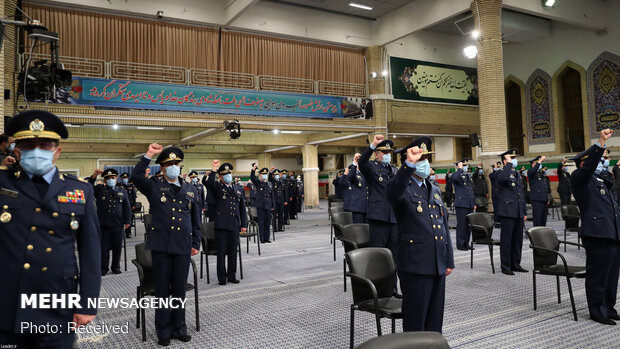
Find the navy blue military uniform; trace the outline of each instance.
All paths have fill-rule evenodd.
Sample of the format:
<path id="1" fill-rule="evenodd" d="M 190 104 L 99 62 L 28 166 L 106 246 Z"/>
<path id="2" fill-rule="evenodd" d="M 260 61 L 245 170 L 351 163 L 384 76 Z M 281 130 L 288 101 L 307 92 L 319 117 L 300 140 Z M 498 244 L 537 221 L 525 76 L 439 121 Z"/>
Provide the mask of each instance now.
<path id="1" fill-rule="evenodd" d="M 558 166 L 557 172 L 558 176 L 558 184 L 557 191 L 560 197 L 561 205 L 570 205 L 571 195 L 570 174 L 568 173 L 566 164 L 562 161 Z"/>
<path id="2" fill-rule="evenodd" d="M 514 170 L 512 162 L 507 162 L 503 169 L 498 171 L 496 179 L 499 188 L 497 196 L 498 202 L 497 207 L 501 225 L 500 246 L 501 268 L 503 273 L 509 275 L 514 275 L 513 271 L 523 272 L 527 271 L 520 266 L 522 251 L 524 218 L 526 214 L 525 199 L 523 193 L 522 180 L 520 174 Z M 503 158 L 505 155 L 509 155 L 513 158 L 516 157 L 516 148 L 512 148 L 499 156 Z"/>
<path id="3" fill-rule="evenodd" d="M 272 184 L 273 191 L 274 197 L 274 210 L 272 210 L 272 224 L 274 232 L 283 231 L 284 219 L 284 203 L 286 202 L 285 197 L 285 184 L 280 178 L 280 173 L 278 169 L 274 169 L 269 175 L 269 179 Z"/>
<path id="4" fill-rule="evenodd" d="M 283 205 L 283 224 L 287 225 L 289 224 L 290 210 L 291 193 L 290 182 L 287 176 L 288 172 L 285 168 L 280 171 L 280 181 L 282 186 L 284 202 Z"/>
<path id="5" fill-rule="evenodd" d="M 620 212 L 613 188 L 614 183 L 596 174 L 597 165 L 600 169 L 600 159 L 604 151 L 603 147 L 598 143 L 571 159 L 576 161 L 579 168 L 571 174 L 571 190 L 579 206 L 582 222 L 579 234 L 586 249 L 586 291 L 589 313 L 592 319 L 599 322 L 610 324 L 615 320 L 620 320 L 616 307 L 618 279 L 620 270 Z M 580 161 L 584 161 L 580 168 L 579 165 Z"/>
<path id="6" fill-rule="evenodd" d="M 137 190 L 135 186 L 132 182 L 129 182 L 129 175 L 126 171 L 120 175 L 121 182 L 117 184 L 127 191 L 127 194 L 129 199 L 131 211 L 131 224 L 134 225 L 135 223 L 135 215 L 133 211 L 135 207 L 137 199 Z M 125 234 L 126 238 L 131 238 L 131 226 L 125 229 Z"/>
<path id="7" fill-rule="evenodd" d="M 305 197 L 304 190 L 304 183 L 301 178 L 301 176 L 297 176 L 297 210 L 298 212 L 302 212 L 302 206 L 304 202 L 304 195 Z"/>
<path id="8" fill-rule="evenodd" d="M 256 194 L 257 196 L 256 190 L 256 186 L 250 181 L 249 181 L 246 186 L 250 191 L 250 206 L 255 207 L 256 207 Z"/>
<path id="9" fill-rule="evenodd" d="M 95 315 L 98 309 L 88 307 L 88 299 L 99 297 L 101 281 L 101 262 L 99 233 L 99 225 L 92 186 L 82 179 L 71 175 L 62 175 L 54 165 L 45 175 L 34 176 L 28 172 L 28 166 L 22 162 L 23 168 L 20 172 L 6 167 L 0 167 L 0 272 L 4 278 L 0 291 L 0 344 L 14 344 L 19 348 L 71 348 L 74 340 L 74 333 L 68 330 L 67 323 L 73 321 L 74 314 Z M 68 137 L 68 132 L 61 120 L 51 113 L 45 111 L 29 110 L 14 117 L 6 124 L 6 133 L 14 137 L 23 161 L 24 152 L 42 146 L 39 142 L 58 141 Z M 73 293 L 79 293 L 81 309 L 47 309 L 27 307 L 21 308 L 21 294 L 45 294 L 49 293 L 66 295 Z M 31 334 L 29 328 L 21 329 L 22 322 L 38 325 L 58 325 L 60 333 Z"/>
<path id="10" fill-rule="evenodd" d="M 486 199 L 488 195 L 488 191 L 486 179 L 483 168 L 478 166 L 474 171 L 472 178 L 474 190 L 475 197 L 482 197 Z"/>
<path id="11" fill-rule="evenodd" d="M 462 168 L 457 168 L 451 178 L 454 191 L 454 205 L 456 209 L 457 220 L 456 237 L 456 247 L 460 250 L 466 250 L 471 248 L 469 242 L 471 234 L 471 231 L 467 223 L 467 214 L 472 213 L 475 205 L 475 199 L 473 186 L 473 182 L 470 175 Z M 464 166 L 469 159 L 465 158 L 456 163 L 462 162 Z"/>
<path id="12" fill-rule="evenodd" d="M 190 183 L 195 187 L 196 195 L 197 202 L 202 212 L 205 208 L 206 203 L 206 199 L 205 195 L 206 191 L 204 186 L 198 179 L 198 172 L 196 171 L 192 171 L 187 175 L 190 179 Z"/>
<path id="13" fill-rule="evenodd" d="M 358 170 L 358 167 L 353 164 L 349 166 L 349 174 L 341 176 L 341 182 L 344 188 L 344 210 L 348 212 L 352 212 L 353 219 L 353 223 L 366 223 L 366 218 L 368 202 L 368 189 L 365 178 L 361 171 Z"/>
<path id="14" fill-rule="evenodd" d="M 267 180 L 259 180 L 255 174 L 255 169 L 251 169 L 251 181 L 256 188 L 255 206 L 257 210 L 259 230 L 259 234 L 261 243 L 270 243 L 270 221 L 271 213 L 274 209 L 275 201 L 272 183 Z M 268 168 L 262 168 L 259 173 L 262 176 L 268 176 Z"/>
<path id="15" fill-rule="evenodd" d="M 372 145 L 365 149 L 358 161 L 358 166 L 366 181 L 369 194 L 367 216 L 366 217 L 369 223 L 370 241 L 370 247 L 382 247 L 389 248 L 395 256 L 396 255 L 397 239 L 397 221 L 392 206 L 389 201 L 386 193 L 388 181 L 393 177 L 398 169 L 389 163 L 385 164 L 378 160 L 368 161 L 374 150 Z M 376 151 L 389 152 L 393 150 L 393 142 L 390 140 L 385 140 L 377 145 Z"/>
<path id="16" fill-rule="evenodd" d="M 335 192 L 335 197 L 339 199 L 344 199 L 344 193 L 343 195 L 344 188 L 340 184 L 340 180 L 344 173 L 344 171 L 343 170 L 339 170 L 332 182 L 334 186 Z"/>
<path id="17" fill-rule="evenodd" d="M 447 208 L 452 206 L 453 198 L 453 193 L 452 176 L 453 174 L 449 168 L 445 176 L 445 182 L 446 182 L 444 190 L 444 202 Z"/>
<path id="18" fill-rule="evenodd" d="M 491 193 L 493 208 L 493 212 L 494 222 L 500 222 L 498 211 L 498 204 L 499 204 L 497 196 L 500 188 L 497 182 L 497 173 L 502 169 L 498 166 L 502 163 L 498 162 L 497 167 L 493 168 L 492 172 L 489 175 L 489 179 L 491 183 Z"/>
<path id="19" fill-rule="evenodd" d="M 291 220 L 297 218 L 298 208 L 298 192 L 297 183 L 295 178 L 294 173 L 288 177 L 289 191 L 290 195 L 289 202 L 289 217 Z"/>
<path id="20" fill-rule="evenodd" d="M 548 200 L 547 185 L 544 174 L 541 169 L 541 163 L 539 162 L 540 156 L 538 156 L 534 159 L 530 160 L 532 167 L 528 170 L 527 174 L 530 185 L 530 199 L 532 204 L 533 216 L 533 226 L 546 226 L 547 216 L 547 206 Z"/>
<path id="21" fill-rule="evenodd" d="M 236 254 L 239 243 L 239 236 L 241 228 L 247 228 L 248 221 L 244 197 L 240 186 L 232 184 L 232 178 L 229 184 L 215 181 L 215 172 L 211 171 L 205 184 L 210 191 L 213 191 L 216 202 L 216 212 L 214 224 L 217 249 L 217 270 L 218 280 L 220 285 L 225 285 L 227 281 L 235 283 L 239 282 L 236 278 L 236 271 L 237 263 Z M 221 177 L 231 173 L 233 166 L 229 163 L 224 163 L 216 170 Z M 228 259 L 228 268 L 226 268 L 225 261 L 226 256 Z"/>
<path id="22" fill-rule="evenodd" d="M 114 183 L 114 187 L 106 184 L 95 184 L 96 179 L 91 176 L 88 181 L 94 186 L 94 190 L 101 233 L 101 274 L 106 275 L 110 268 L 115 274 L 120 274 L 120 258 L 123 244 L 124 232 L 124 224 L 131 224 L 131 207 L 127 191 Z M 106 169 L 102 174 L 104 181 L 118 176 L 118 172 L 113 169 Z M 109 259 L 110 249 L 112 252 L 112 257 L 111 268 Z"/>
<path id="23" fill-rule="evenodd" d="M 445 280 L 447 269 L 454 269 L 454 262 L 452 244 L 448 227 L 447 212 L 441 197 L 441 190 L 427 179 L 413 176 L 416 166 L 406 162 L 388 183 L 387 196 L 394 209 L 398 222 L 398 250 L 396 261 L 403 299 L 403 331 L 431 331 L 442 332 L 445 296 Z M 432 141 L 427 137 L 419 137 L 402 150 L 415 146 L 420 146 L 425 156 Z"/>
<path id="24" fill-rule="evenodd" d="M 176 297 L 185 299 L 187 279 L 192 248 L 199 250 L 201 242 L 200 209 L 197 203 L 195 189 L 191 184 L 183 181 L 181 177 L 177 177 L 174 183 L 169 182 L 166 176 L 159 179 L 147 179 L 143 176 L 151 160 L 145 156 L 138 163 L 133 170 L 132 179 L 138 189 L 149 201 L 152 218 L 150 229 L 147 233 L 146 248 L 151 251 L 153 264 L 153 275 L 155 286 L 156 296 L 161 298 Z M 176 309 L 163 308 L 155 310 L 155 326 L 160 342 L 175 338 L 183 338 L 187 336 L 187 329 L 185 321 L 185 309 L 180 307 Z M 159 155 L 155 163 L 164 165 L 168 162 L 176 163 L 183 160 L 183 152 L 175 147 L 167 147 Z"/>

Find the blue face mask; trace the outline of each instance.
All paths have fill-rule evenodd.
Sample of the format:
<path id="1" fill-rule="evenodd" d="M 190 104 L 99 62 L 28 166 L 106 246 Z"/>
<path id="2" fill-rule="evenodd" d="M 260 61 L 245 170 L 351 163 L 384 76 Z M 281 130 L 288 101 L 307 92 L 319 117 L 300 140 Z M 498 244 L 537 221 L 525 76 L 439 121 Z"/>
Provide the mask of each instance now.
<path id="1" fill-rule="evenodd" d="M 287 177 L 286 173 L 285 175 L 284 173 L 282 176 L 283 179 L 286 179 Z"/>
<path id="2" fill-rule="evenodd" d="M 466 172 L 468 171 L 468 165 L 463 165 L 463 171 Z"/>
<path id="3" fill-rule="evenodd" d="M 566 167 L 564 167 L 563 170 L 564 172 L 568 172 L 568 168 Z"/>
<path id="4" fill-rule="evenodd" d="M 606 168 L 610 167 L 609 166 L 610 161 L 607 159 L 605 161 L 604 159 L 603 166 Z"/>
<path id="5" fill-rule="evenodd" d="M 512 166 L 514 170 L 518 165 L 518 162 L 517 158 L 512 158 L 510 162 L 512 163 Z"/>
<path id="6" fill-rule="evenodd" d="M 127 185 L 128 183 L 128 179 L 126 178 L 124 178 L 121 180 L 123 184 Z"/>
<path id="7" fill-rule="evenodd" d="M 546 169 L 544 172 L 543 170 L 544 175 L 548 175 L 548 171 Z"/>
<path id="8" fill-rule="evenodd" d="M 500 169 L 498 168 L 494 168 L 493 171 L 497 171 Z"/>
<path id="9" fill-rule="evenodd" d="M 261 177 L 263 180 L 267 180 L 268 176 L 267 174 L 262 174 Z"/>
<path id="10" fill-rule="evenodd" d="M 195 184 L 195 182 L 196 184 L 198 179 L 195 177 L 196 178 L 192 178 L 191 181 L 191 182 Z"/>
<path id="11" fill-rule="evenodd" d="M 280 175 L 275 175 L 275 179 L 278 180 L 280 179 Z"/>
<path id="12" fill-rule="evenodd" d="M 422 178 L 426 178 L 429 176 L 431 169 L 429 163 L 427 159 L 416 162 L 415 167 L 416 165 L 415 174 Z"/>
<path id="13" fill-rule="evenodd" d="M 52 170 L 54 166 L 53 161 L 54 151 L 49 150 L 45 150 L 38 148 L 34 148 L 36 149 L 30 150 L 21 151 L 20 164 L 26 173 L 35 176 L 41 176 L 47 173 Z"/>
<path id="14" fill-rule="evenodd" d="M 172 165 L 167 167 L 166 166 L 165 172 L 166 170 L 166 177 L 168 177 L 170 179 L 177 179 L 180 173 L 180 166 L 176 165 Z"/>
<path id="15" fill-rule="evenodd" d="M 232 178 L 233 179 L 231 174 L 225 174 L 223 177 L 223 179 L 224 183 L 229 184 L 232 182 Z"/>
<path id="16" fill-rule="evenodd" d="M 436 180 L 436 176 L 435 175 L 431 175 L 430 178 L 430 180 L 434 180 L 432 181 Z"/>
<path id="17" fill-rule="evenodd" d="M 603 169 L 603 165 L 602 162 L 599 162 L 596 169 L 595 168 L 595 173 L 598 174 L 600 174 L 601 173 Z"/>
<path id="18" fill-rule="evenodd" d="M 9 146 L 8 151 L 9 149 L 9 152 L 13 151 L 15 148 L 15 143 L 11 143 Z"/>
<path id="19" fill-rule="evenodd" d="M 479 169 L 478 172 L 479 174 L 483 174 L 483 170 L 481 169 Z"/>
<path id="20" fill-rule="evenodd" d="M 388 154 L 383 154 L 382 161 L 383 164 L 389 164 L 391 161 L 391 153 L 386 153 Z"/>
<path id="21" fill-rule="evenodd" d="M 109 178 L 111 179 L 107 179 L 106 182 L 107 186 L 112 187 L 114 187 L 116 184 L 116 179 Z"/>

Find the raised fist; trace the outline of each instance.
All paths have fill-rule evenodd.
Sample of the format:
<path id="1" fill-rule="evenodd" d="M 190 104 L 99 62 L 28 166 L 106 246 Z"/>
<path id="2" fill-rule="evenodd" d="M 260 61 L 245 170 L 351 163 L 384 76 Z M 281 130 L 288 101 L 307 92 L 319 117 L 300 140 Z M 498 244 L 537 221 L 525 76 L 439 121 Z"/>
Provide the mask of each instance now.
<path id="1" fill-rule="evenodd" d="M 605 129 L 601 131 L 600 136 L 600 140 L 603 141 L 603 144 L 600 145 L 604 145 L 604 141 L 605 142 L 612 136 L 613 132 L 613 130 L 609 129 Z"/>
<path id="2" fill-rule="evenodd" d="M 258 168 L 257 164 L 256 163 L 252 163 L 252 169 L 255 170 Z"/>
<path id="3" fill-rule="evenodd" d="M 212 171 L 217 171 L 217 169 L 218 169 L 220 165 L 220 161 L 218 160 L 213 160 L 212 163 Z"/>
<path id="4" fill-rule="evenodd" d="M 348 175 L 350 171 L 349 168 L 345 168 L 344 175 Z"/>
<path id="5" fill-rule="evenodd" d="M 546 156 L 542 155 L 540 159 L 541 164 L 546 158 Z"/>
<path id="6" fill-rule="evenodd" d="M 102 171 L 104 170 L 99 169 L 95 169 L 92 175 L 90 176 L 94 179 L 95 179 L 104 172 Z"/>
<path id="7" fill-rule="evenodd" d="M 3 160 L 2 162 L 2 166 L 5 166 L 13 164 L 17 161 L 16 160 L 14 157 L 10 156 L 6 156 Z"/>
<path id="8" fill-rule="evenodd" d="M 423 151 L 417 146 L 413 146 L 415 147 L 408 148 L 407 151 L 407 161 L 410 163 L 415 164 L 422 156 Z"/>
<path id="9" fill-rule="evenodd" d="M 162 152 L 163 148 L 162 146 L 156 143 L 153 143 L 149 145 L 149 147 L 147 153 L 146 152 L 147 157 L 152 158 Z"/>
<path id="10" fill-rule="evenodd" d="M 376 135 L 375 135 L 373 139 L 372 145 L 376 147 L 376 146 L 384 140 L 384 136 L 380 134 Z"/>

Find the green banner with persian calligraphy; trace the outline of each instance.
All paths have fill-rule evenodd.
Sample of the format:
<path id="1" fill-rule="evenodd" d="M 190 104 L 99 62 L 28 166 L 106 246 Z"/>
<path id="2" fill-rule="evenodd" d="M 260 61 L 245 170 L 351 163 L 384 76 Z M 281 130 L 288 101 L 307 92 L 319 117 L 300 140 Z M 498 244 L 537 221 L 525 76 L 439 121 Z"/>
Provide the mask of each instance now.
<path id="1" fill-rule="evenodd" d="M 477 70 L 473 68 L 449 65 L 394 57 L 390 57 L 391 83 L 394 98 L 399 99 L 472 105 L 478 105 Z"/>

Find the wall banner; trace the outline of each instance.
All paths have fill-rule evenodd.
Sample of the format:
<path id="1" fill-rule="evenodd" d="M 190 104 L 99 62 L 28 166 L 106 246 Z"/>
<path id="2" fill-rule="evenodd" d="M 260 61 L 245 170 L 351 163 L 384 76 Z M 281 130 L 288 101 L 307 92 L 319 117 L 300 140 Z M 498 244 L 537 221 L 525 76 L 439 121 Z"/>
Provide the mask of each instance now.
<path id="1" fill-rule="evenodd" d="M 603 52 L 600 56 L 591 63 L 587 71 L 587 82 L 588 110 L 591 136 L 594 140 L 598 138 L 601 130 L 607 128 L 616 129 L 620 129 L 620 56 L 607 52 Z"/>
<path id="2" fill-rule="evenodd" d="M 529 78 L 525 84 L 528 144 L 538 144 L 555 143 L 554 127 L 552 119 L 552 104 L 551 76 L 538 68 Z"/>
<path id="3" fill-rule="evenodd" d="M 59 89 L 55 102 L 59 103 L 135 109 L 153 109 L 171 111 L 186 111 L 214 113 L 247 114 L 265 116 L 283 116 L 331 118 L 341 118 L 356 115 L 361 108 L 349 98 L 329 96 L 246 90 L 239 90 L 211 87 L 154 83 L 135 81 L 73 77 L 72 86 Z"/>
<path id="4" fill-rule="evenodd" d="M 390 57 L 391 83 L 394 98 L 401 99 L 473 105 L 478 105 L 477 69 L 473 68 L 449 65 L 394 57 Z"/>

